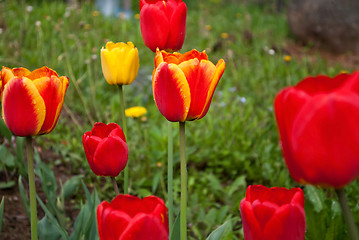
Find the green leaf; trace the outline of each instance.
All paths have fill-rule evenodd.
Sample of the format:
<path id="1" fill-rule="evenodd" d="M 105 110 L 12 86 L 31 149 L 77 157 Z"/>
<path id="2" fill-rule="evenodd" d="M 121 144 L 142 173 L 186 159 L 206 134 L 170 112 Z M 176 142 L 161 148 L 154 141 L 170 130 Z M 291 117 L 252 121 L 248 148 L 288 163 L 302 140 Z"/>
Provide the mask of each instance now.
<path id="1" fill-rule="evenodd" d="M 171 233 L 170 239 L 173 240 L 180 240 L 180 214 L 179 212 L 175 220 L 173 227 L 173 229 Z"/>
<path id="2" fill-rule="evenodd" d="M 0 189 L 7 189 L 12 187 L 15 186 L 15 181 L 11 180 L 12 181 L 5 182 L 1 182 L 0 185 Z"/>
<path id="3" fill-rule="evenodd" d="M 208 236 L 207 240 L 220 240 L 223 234 L 230 222 L 230 220 L 227 220 L 225 223 L 220 226 L 215 230 Z"/>
<path id="4" fill-rule="evenodd" d="M 6 146 L 2 145 L 0 145 L 0 151 L 1 161 L 4 162 L 5 166 L 8 167 L 12 168 L 15 167 L 15 159 L 13 155 L 11 153 Z"/>
<path id="5" fill-rule="evenodd" d="M 61 227 L 56 219 L 53 215 L 48 209 L 44 203 L 42 201 L 38 195 L 36 197 L 39 204 L 42 208 L 45 213 L 45 214 L 50 222 L 56 230 L 60 233 L 63 240 L 69 240 L 68 234 L 67 234 L 66 230 Z"/>
<path id="6" fill-rule="evenodd" d="M 322 211 L 325 199 L 326 199 L 326 197 L 322 189 L 314 187 L 314 186 L 309 185 L 304 188 L 305 194 L 311 203 L 313 204 L 315 212 L 319 213 L 320 212 Z"/>
<path id="7" fill-rule="evenodd" d="M 26 192 L 22 183 L 22 178 L 23 177 L 19 176 L 18 183 L 20 196 L 24 207 L 25 209 L 26 214 L 29 219 L 30 219 L 30 211 L 29 202 Z"/>
<path id="8" fill-rule="evenodd" d="M 38 222 L 37 227 L 38 225 L 38 236 L 40 240 L 45 240 L 49 239 L 53 240 L 57 240 L 61 238 L 61 234 L 57 228 L 49 221 L 46 215 Z"/>
<path id="9" fill-rule="evenodd" d="M 155 193 L 157 189 L 160 179 L 161 175 L 161 171 L 157 171 L 153 178 L 152 183 L 152 193 Z"/>
<path id="10" fill-rule="evenodd" d="M 4 119 L 0 119 L 0 135 L 4 137 L 10 142 L 11 142 L 12 133 L 11 132 L 7 127 L 3 120 Z"/>
<path id="11" fill-rule="evenodd" d="M 3 220 L 4 206 L 4 196 L 3 196 L 1 201 L 0 204 L 0 235 L 1 237 L 2 224 Z"/>
<path id="12" fill-rule="evenodd" d="M 74 176 L 70 178 L 70 179 L 66 181 L 61 190 L 64 197 L 64 199 L 68 199 L 76 190 L 79 186 L 81 182 L 80 180 L 84 177 L 81 175 L 77 175 L 79 176 Z"/>

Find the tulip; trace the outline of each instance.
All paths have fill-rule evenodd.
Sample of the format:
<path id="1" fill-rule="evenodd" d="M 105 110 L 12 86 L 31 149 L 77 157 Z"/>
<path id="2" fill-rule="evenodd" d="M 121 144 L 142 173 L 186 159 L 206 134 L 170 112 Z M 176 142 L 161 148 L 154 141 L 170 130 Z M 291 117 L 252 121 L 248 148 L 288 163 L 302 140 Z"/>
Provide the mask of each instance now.
<path id="1" fill-rule="evenodd" d="M 359 132 L 356 131 L 359 120 L 359 71 L 351 75 L 347 74 L 342 74 L 332 78 L 326 76 L 308 77 L 295 86 L 286 88 L 277 95 L 274 103 L 276 118 L 279 130 L 281 140 L 281 144 L 286 164 L 294 180 L 300 183 L 308 183 L 325 187 L 341 188 L 359 176 Z"/>
<path id="2" fill-rule="evenodd" d="M 103 176 L 107 176 L 116 177 L 126 166 L 128 158 L 128 148 L 126 142 L 125 136 L 120 126 L 115 123 L 111 123 L 107 125 L 103 123 L 95 123 L 95 124 L 91 131 L 87 132 L 83 135 L 83 143 L 86 156 L 88 162 L 92 170 L 96 175 Z"/>
<path id="3" fill-rule="evenodd" d="M 243 226 L 245 240 L 298 240 L 303 240 L 305 236 L 306 220 L 305 222 L 304 200 L 305 202 L 303 191 L 299 188 L 286 189 L 277 187 L 269 188 L 259 185 L 255 185 L 247 187 L 246 197 L 240 202 L 240 208 Z"/>
<path id="4" fill-rule="evenodd" d="M 190 51 L 182 55 L 176 52 L 172 54 L 162 51 L 157 50 L 155 58 L 155 69 L 153 73 L 153 79 L 152 83 L 154 99 L 158 108 L 161 113 L 168 121 L 175 122 L 181 122 L 200 119 L 205 116 L 210 106 L 213 94 L 218 83 L 225 69 L 225 62 L 221 58 L 216 65 L 209 61 L 207 55 L 204 51 L 200 53 L 196 50 Z"/>
<path id="5" fill-rule="evenodd" d="M 107 42 L 105 48 L 102 47 L 101 52 L 101 60 L 102 70 L 105 78 L 109 85 L 128 85 L 132 83 L 136 77 L 138 73 L 139 67 L 139 57 L 137 49 L 132 42 L 128 42 L 127 44 L 122 42 L 115 43 L 111 42 Z"/>
<path id="6" fill-rule="evenodd" d="M 18 136 L 32 136 L 50 133 L 55 127 L 62 108 L 66 91 L 69 84 L 68 78 L 64 76 L 59 77 L 57 73 L 53 70 L 45 66 L 31 72 L 25 68 L 17 68 L 11 69 L 4 66 L 1 71 L 1 91 L 2 113 L 2 117 L 5 123 L 12 133 Z"/>
<path id="7" fill-rule="evenodd" d="M 137 240 L 141 239 L 152 240 L 168 240 L 168 224 L 167 209 L 162 199 L 154 196 L 151 196 L 140 199 L 137 197 L 129 195 L 118 195 L 109 203 L 104 201 L 97 207 L 97 221 L 100 240 Z"/>
<path id="8" fill-rule="evenodd" d="M 184 41 L 186 29 L 186 22 L 187 8 L 185 3 L 180 0 L 140 0 L 140 26 L 142 35 L 145 45 L 155 53 L 157 47 L 161 50 L 173 51 L 177 51 L 181 49 Z"/>

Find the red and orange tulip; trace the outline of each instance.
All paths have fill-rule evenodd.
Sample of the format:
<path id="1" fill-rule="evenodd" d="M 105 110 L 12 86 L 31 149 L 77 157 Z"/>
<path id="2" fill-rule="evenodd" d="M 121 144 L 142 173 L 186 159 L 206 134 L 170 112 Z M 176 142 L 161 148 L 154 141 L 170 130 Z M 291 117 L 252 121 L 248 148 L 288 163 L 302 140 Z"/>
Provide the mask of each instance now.
<path id="1" fill-rule="evenodd" d="M 196 49 L 183 54 L 176 52 L 172 54 L 162 51 L 157 50 L 155 58 L 155 69 L 153 73 L 153 79 L 152 83 L 154 98 L 157 106 L 162 115 L 169 121 L 176 122 L 182 122 L 190 120 L 198 120 L 205 116 L 210 106 L 213 94 L 225 68 L 225 62 L 221 58 L 216 65 L 209 61 L 205 51 L 199 53 Z"/>
<path id="2" fill-rule="evenodd" d="M 1 71 L 1 90 L 2 116 L 8 128 L 17 136 L 32 136 L 50 133 L 55 127 L 63 105 L 64 98 L 69 82 L 68 78 L 64 76 L 59 77 L 55 71 L 45 66 L 31 72 L 25 68 L 17 68 L 11 69 L 4 66 Z"/>

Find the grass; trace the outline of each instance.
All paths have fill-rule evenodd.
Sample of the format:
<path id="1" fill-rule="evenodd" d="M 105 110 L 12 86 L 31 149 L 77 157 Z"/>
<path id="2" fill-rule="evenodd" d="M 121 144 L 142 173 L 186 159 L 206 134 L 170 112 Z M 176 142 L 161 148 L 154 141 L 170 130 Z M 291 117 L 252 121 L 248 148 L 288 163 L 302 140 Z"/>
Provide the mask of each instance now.
<path id="1" fill-rule="evenodd" d="M 325 60 L 318 57 L 313 61 L 306 57 L 298 59 L 293 56 L 291 62 L 285 62 L 282 57 L 292 50 L 287 48 L 291 40 L 285 14 L 276 12 L 274 7 L 269 4 L 261 5 L 244 1 L 236 4 L 217 1 L 202 3 L 188 2 L 187 33 L 182 52 L 193 49 L 206 50 L 211 61 L 215 63 L 221 58 L 225 59 L 227 67 L 214 95 L 210 109 L 206 117 L 198 121 L 188 123 L 186 133 L 189 197 L 188 219 L 190 239 L 204 239 L 217 227 L 228 219 L 233 220 L 223 239 L 243 239 L 239 208 L 240 200 L 244 197 L 247 184 L 261 184 L 268 186 L 294 187 L 299 186 L 290 177 L 284 163 L 278 142 L 278 136 L 273 111 L 273 100 L 277 92 L 285 86 L 292 85 L 308 75 L 326 74 L 333 76 L 340 72 L 340 66 L 328 66 Z M 142 197 L 154 194 L 166 200 L 167 123 L 155 106 L 152 95 L 151 78 L 154 54 L 143 45 L 138 19 L 123 20 L 94 14 L 94 5 L 86 0 L 78 8 L 70 8 L 60 1 L 30 3 L 33 7 L 31 13 L 25 9 L 29 2 L 4 0 L 0 4 L 1 23 L 0 46 L 0 64 L 9 67 L 23 66 L 33 70 L 45 65 L 70 78 L 70 82 L 63 111 L 56 128 L 51 134 L 36 138 L 38 145 L 61 156 L 60 160 L 50 163 L 52 169 L 64 163 L 74 176 L 83 172 L 85 184 L 99 188 L 100 200 L 110 200 L 113 194 L 111 185 L 93 174 L 87 164 L 82 144 L 82 133 L 90 130 L 95 122 L 120 122 L 120 106 L 118 89 L 107 84 L 102 75 L 99 55 L 101 47 L 108 41 L 132 41 L 137 46 L 140 56 L 140 72 L 133 84 L 124 88 L 128 107 L 139 105 L 148 108 L 147 120 L 128 119 L 128 140 L 130 163 L 130 193 Z M 307 239 L 347 239 L 338 204 L 333 191 L 304 187 L 306 197 Z M 176 123 L 174 153 L 175 167 L 174 196 L 175 206 L 179 207 L 179 156 L 178 131 Z M 347 191 L 353 213 L 358 223 L 359 205 L 355 202 L 359 195 L 355 182 L 348 187 Z M 228 38 L 221 37 L 222 33 L 228 33 Z M 269 54 L 270 49 L 274 50 L 274 55 Z M 121 186 L 122 177 L 118 177 Z"/>

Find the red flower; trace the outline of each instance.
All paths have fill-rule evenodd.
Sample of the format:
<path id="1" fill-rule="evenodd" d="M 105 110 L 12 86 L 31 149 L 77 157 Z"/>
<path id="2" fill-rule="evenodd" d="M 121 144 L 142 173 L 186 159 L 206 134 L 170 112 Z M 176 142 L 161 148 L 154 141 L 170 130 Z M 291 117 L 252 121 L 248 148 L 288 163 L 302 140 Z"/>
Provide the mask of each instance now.
<path id="1" fill-rule="evenodd" d="M 303 240 L 305 236 L 306 220 L 305 222 L 304 201 L 305 201 L 303 191 L 299 188 L 286 189 L 277 187 L 269 188 L 259 185 L 255 185 L 247 187 L 246 197 L 240 202 L 240 208 L 243 226 L 244 234 L 246 240 Z"/>
<path id="2" fill-rule="evenodd" d="M 185 3 L 180 0 L 140 0 L 140 23 L 142 36 L 146 46 L 155 52 L 157 47 L 161 50 L 176 51 L 181 49 L 184 41 L 186 29 L 186 20 L 187 8 Z"/>
<path id="3" fill-rule="evenodd" d="M 83 142 L 84 148 L 86 155 L 87 160 L 92 170 L 96 175 L 103 176 L 107 176 L 116 177 L 126 166 L 128 158 L 128 150 L 124 133 L 119 125 L 115 123 L 111 123 L 107 125 L 103 123 L 96 123 L 91 131 L 92 132 L 86 132 L 83 136 Z"/>
<path id="4" fill-rule="evenodd" d="M 210 106 L 213 94 L 225 68 L 225 62 L 221 58 L 216 65 L 209 61 L 205 50 L 201 53 L 196 50 L 190 51 L 182 55 L 176 52 L 172 54 L 162 51 L 157 50 L 155 58 L 155 69 L 153 73 L 153 79 L 152 83 L 154 98 L 157 106 L 162 115 L 169 121 L 175 122 L 178 121 L 183 122 L 183 121 L 200 119 L 205 116 Z"/>
<path id="5" fill-rule="evenodd" d="M 57 73 L 53 70 L 45 66 L 31 72 L 25 68 L 17 68 L 11 69 L 4 66 L 1 71 L 1 90 L 2 116 L 8 128 L 17 136 L 32 136 L 50 133 L 55 127 L 62 108 L 66 91 L 69 84 L 68 78 L 64 76 L 59 77 Z"/>
<path id="6" fill-rule="evenodd" d="M 359 176 L 359 131 L 357 131 L 359 120 L 359 71 L 351 75 L 342 74 L 332 78 L 326 76 L 308 77 L 294 87 L 289 87 L 281 91 L 277 96 L 274 103 L 277 122 L 279 130 L 284 158 L 292 176 L 297 182 L 339 188 L 349 183 Z"/>
<path id="7" fill-rule="evenodd" d="M 167 209 L 162 199 L 154 196 L 145 197 L 142 200 L 137 197 L 129 195 L 118 195 L 109 203 L 104 201 L 97 207 L 97 221 L 100 240 L 144 240 L 142 239 L 151 240 L 168 240 L 168 222 Z"/>

